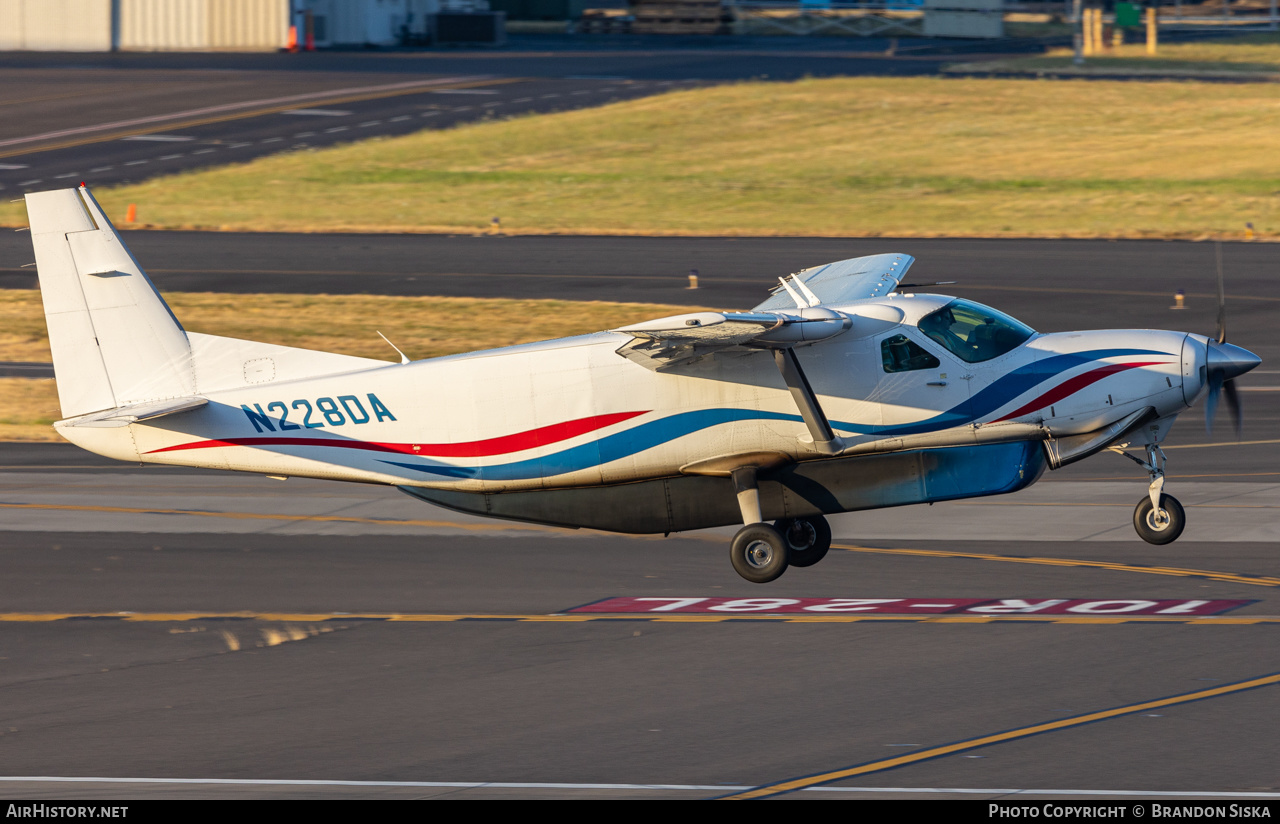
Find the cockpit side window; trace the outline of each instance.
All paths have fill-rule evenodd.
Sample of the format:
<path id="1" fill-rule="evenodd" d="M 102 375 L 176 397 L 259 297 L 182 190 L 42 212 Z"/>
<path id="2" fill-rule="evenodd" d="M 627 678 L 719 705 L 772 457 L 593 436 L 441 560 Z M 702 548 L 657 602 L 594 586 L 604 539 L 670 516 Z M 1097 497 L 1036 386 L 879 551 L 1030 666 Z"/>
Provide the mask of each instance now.
<path id="1" fill-rule="evenodd" d="M 899 334 L 882 340 L 881 347 L 883 368 L 886 373 L 903 372 L 940 367 L 940 360 L 904 335 Z"/>
<path id="2" fill-rule="evenodd" d="M 926 335 L 966 362 L 977 363 L 998 357 L 1014 349 L 1034 334 L 1034 330 L 1009 316 L 988 307 L 966 300 L 958 299 L 922 319 L 916 326 Z"/>

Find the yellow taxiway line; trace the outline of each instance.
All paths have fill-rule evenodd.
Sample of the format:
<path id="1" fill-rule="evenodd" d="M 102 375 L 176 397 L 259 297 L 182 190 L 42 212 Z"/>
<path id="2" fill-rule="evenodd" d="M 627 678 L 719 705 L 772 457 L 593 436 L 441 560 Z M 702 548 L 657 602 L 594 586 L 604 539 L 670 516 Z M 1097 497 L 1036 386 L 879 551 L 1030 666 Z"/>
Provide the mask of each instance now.
<path id="1" fill-rule="evenodd" d="M 855 552 L 943 558 L 964 558 L 1011 563 L 1072 567 L 1082 567 L 1180 577 L 1196 577 L 1225 582 L 1271 587 L 1280 586 L 1280 578 L 1246 575 L 1216 571 L 1168 567 L 1133 565 L 1110 562 L 1041 557 L 1024 557 L 968 552 L 903 548 L 879 548 L 845 544 L 832 544 L 832 548 Z"/>
<path id="2" fill-rule="evenodd" d="M 724 797 L 731 800 L 766 798 L 848 778 L 889 769 L 977 748 L 1144 711 L 1212 698 L 1280 683 L 1280 672 L 1265 676 L 1209 689 L 1120 707 L 1030 726 L 923 750 L 894 758 L 881 760 L 843 769 L 761 786 L 751 790 Z"/>

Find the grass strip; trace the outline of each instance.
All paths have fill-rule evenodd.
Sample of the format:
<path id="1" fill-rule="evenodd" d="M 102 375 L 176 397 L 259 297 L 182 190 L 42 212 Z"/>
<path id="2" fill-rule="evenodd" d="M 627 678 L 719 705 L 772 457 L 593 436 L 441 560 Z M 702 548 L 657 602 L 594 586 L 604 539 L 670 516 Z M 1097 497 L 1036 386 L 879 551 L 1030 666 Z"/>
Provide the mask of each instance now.
<path id="1" fill-rule="evenodd" d="M 319 150 L 303 150 L 97 193 L 110 213 L 119 218 L 133 202 L 146 226 L 265 231 L 480 232 L 496 215 L 506 233 L 697 235 L 1152 237 L 1241 236 L 1250 221 L 1260 236 L 1280 238 L 1280 83 L 1231 84 L 1010 79 L 864 77 L 722 85 L 552 114 L 514 117 Z M 20 203 L 0 206 L 0 222 L 23 225 Z"/>
<path id="2" fill-rule="evenodd" d="M 989 73 L 1035 73 L 1046 72 L 1087 76 L 1162 74 L 1227 78 L 1242 75 L 1255 75 L 1280 79 L 1280 34 L 1254 34 L 1219 40 L 1179 43 L 1160 43 L 1155 56 L 1146 54 L 1145 29 L 1137 29 L 1128 36 L 1139 41 L 1108 48 L 1104 54 L 1087 58 L 1081 66 L 1075 65 L 1073 48 L 1053 48 L 1042 55 L 953 64 L 943 69 L 950 73 L 966 74 Z"/>

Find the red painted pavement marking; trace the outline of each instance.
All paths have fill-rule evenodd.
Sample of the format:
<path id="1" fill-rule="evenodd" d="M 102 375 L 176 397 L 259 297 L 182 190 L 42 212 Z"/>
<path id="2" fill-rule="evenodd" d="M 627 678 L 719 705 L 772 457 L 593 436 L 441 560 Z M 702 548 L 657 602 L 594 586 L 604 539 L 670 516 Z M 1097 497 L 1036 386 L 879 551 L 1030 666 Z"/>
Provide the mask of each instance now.
<path id="1" fill-rule="evenodd" d="M 1059 615 L 1176 615 L 1199 616 L 1220 614 L 1257 602 L 1253 600 L 1139 599 L 993 599 L 951 598 L 881 599 L 823 598 L 625 597 L 615 597 L 567 610 L 572 613 L 781 614 L 953 614 L 991 615 L 1026 614 Z"/>

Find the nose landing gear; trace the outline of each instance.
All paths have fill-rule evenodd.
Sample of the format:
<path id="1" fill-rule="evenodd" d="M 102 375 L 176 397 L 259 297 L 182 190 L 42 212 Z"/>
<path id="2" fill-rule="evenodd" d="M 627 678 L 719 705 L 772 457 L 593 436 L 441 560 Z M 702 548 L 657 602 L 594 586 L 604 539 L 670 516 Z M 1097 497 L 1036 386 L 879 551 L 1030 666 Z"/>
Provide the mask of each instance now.
<path id="1" fill-rule="evenodd" d="M 1151 478 L 1148 495 L 1136 505 L 1133 520 L 1135 529 L 1141 538 L 1151 544 L 1162 545 L 1175 541 L 1181 534 L 1185 526 L 1185 512 L 1179 501 L 1172 496 L 1163 493 L 1165 476 L 1164 469 L 1166 457 L 1158 443 L 1146 444 L 1147 461 L 1142 460 L 1118 447 L 1112 450 L 1136 462 L 1146 470 Z"/>

